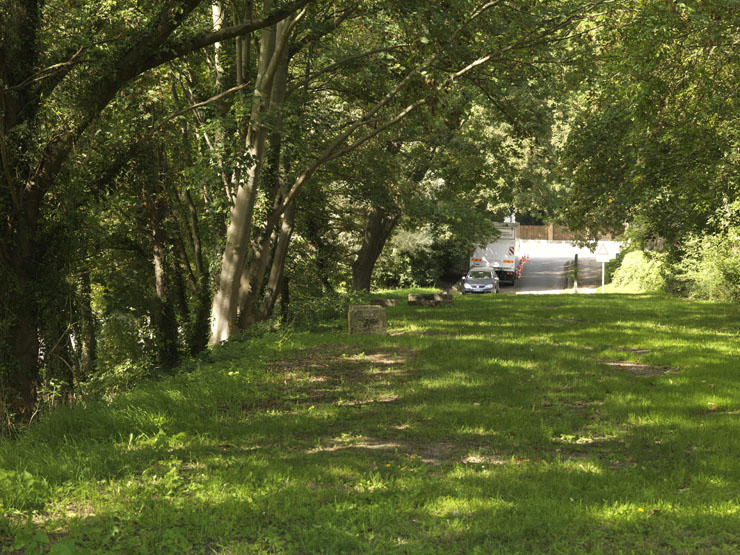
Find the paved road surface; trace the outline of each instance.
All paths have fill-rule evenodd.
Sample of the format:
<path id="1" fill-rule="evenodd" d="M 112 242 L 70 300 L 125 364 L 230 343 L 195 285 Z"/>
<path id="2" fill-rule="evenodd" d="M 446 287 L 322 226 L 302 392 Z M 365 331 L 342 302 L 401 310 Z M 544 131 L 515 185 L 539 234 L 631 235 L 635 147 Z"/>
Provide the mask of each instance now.
<path id="1" fill-rule="evenodd" d="M 528 294 L 554 294 L 566 292 L 568 264 L 573 260 L 576 252 L 579 256 L 580 274 L 578 293 L 594 293 L 601 285 L 601 264 L 596 261 L 593 253 L 586 249 L 580 249 L 563 242 L 521 241 L 520 255 L 528 254 L 530 258 L 528 263 L 524 266 L 521 279 L 513 286 L 501 285 L 501 293 Z M 607 243 L 611 249 L 616 246 L 612 243 Z"/>
<path id="2" fill-rule="evenodd" d="M 517 294 L 530 293 L 555 293 L 562 292 L 567 286 L 567 265 L 572 258 L 559 256 L 531 256 L 530 260 L 523 269 L 521 279 L 516 282 L 514 286 L 501 286 L 501 292 L 512 292 Z"/>

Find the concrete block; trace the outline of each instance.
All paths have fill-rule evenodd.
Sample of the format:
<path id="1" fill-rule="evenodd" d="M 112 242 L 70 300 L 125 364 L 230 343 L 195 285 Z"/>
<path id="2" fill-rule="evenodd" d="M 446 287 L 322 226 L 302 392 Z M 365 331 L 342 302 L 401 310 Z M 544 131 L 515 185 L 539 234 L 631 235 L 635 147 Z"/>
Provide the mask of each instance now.
<path id="1" fill-rule="evenodd" d="M 408 304 L 414 306 L 436 306 L 437 303 L 435 302 L 433 294 L 408 294 Z"/>
<path id="2" fill-rule="evenodd" d="M 414 306 L 428 306 L 451 305 L 453 304 L 453 298 L 451 293 L 443 292 L 435 294 L 408 294 L 408 304 Z"/>
<path id="3" fill-rule="evenodd" d="M 385 334 L 387 325 L 386 310 L 383 306 L 367 305 L 350 305 L 348 315 L 348 325 L 350 334 Z"/>
<path id="4" fill-rule="evenodd" d="M 373 305 L 377 306 L 394 307 L 398 305 L 398 299 L 376 299 L 370 301 L 370 304 Z"/>

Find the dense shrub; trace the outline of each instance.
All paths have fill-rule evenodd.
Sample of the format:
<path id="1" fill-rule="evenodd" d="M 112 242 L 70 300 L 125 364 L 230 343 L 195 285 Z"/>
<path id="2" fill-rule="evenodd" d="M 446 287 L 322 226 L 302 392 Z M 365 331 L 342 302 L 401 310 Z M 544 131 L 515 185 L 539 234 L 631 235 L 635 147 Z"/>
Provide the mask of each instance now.
<path id="1" fill-rule="evenodd" d="M 661 253 L 655 253 L 636 250 L 625 253 L 619 266 L 613 273 L 612 282 L 616 287 L 638 291 L 657 291 L 666 289 L 666 276 L 668 269 L 665 255 Z"/>
<path id="2" fill-rule="evenodd" d="M 457 234 L 446 226 L 425 226 L 412 231 L 401 229 L 392 237 L 376 264 L 374 275 L 374 285 L 383 288 L 400 288 L 441 286 L 446 282 L 454 282 L 467 270 L 470 254 L 473 250 L 475 237 L 468 233 Z"/>
<path id="3" fill-rule="evenodd" d="M 740 300 L 740 227 L 728 227 L 723 231 L 714 235 L 694 236 L 685 243 L 685 254 L 677 271 L 677 277 L 683 283 L 688 294 L 693 297 L 715 300 L 734 301 Z"/>
<path id="4" fill-rule="evenodd" d="M 340 320 L 343 326 L 350 304 L 367 304 L 368 294 L 361 292 L 351 292 L 347 293 L 333 292 L 327 292 L 320 296 L 297 296 L 291 301 L 288 318 L 291 323 L 298 329 L 316 329 L 324 326 L 335 327 Z"/>
<path id="5" fill-rule="evenodd" d="M 426 226 L 417 230 L 410 230 L 400 229 L 392 236 L 378 260 L 374 271 L 375 283 L 379 286 L 385 288 L 399 288 L 432 285 L 437 277 L 439 271 L 433 250 L 434 238 L 430 228 Z"/>

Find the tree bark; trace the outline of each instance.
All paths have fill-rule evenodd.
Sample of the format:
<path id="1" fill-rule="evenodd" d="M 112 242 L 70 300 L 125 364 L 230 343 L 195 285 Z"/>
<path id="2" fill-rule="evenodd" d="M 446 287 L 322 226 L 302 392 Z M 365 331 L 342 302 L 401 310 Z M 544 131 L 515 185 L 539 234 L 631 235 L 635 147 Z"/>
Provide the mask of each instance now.
<path id="1" fill-rule="evenodd" d="M 286 163 L 282 150 L 282 138 L 281 134 L 282 118 L 280 112 L 285 100 L 288 77 L 288 53 L 287 42 L 290 22 L 281 22 L 278 26 L 277 35 L 283 46 L 280 52 L 275 54 L 279 57 L 270 99 L 270 109 L 277 110 L 273 126 L 276 130 L 269 136 L 270 152 L 262 179 L 269 188 L 267 201 L 274 210 L 281 205 L 282 196 L 287 192 L 286 176 L 287 172 Z M 280 233 L 277 225 L 269 226 L 269 222 L 260 234 L 247 269 L 242 277 L 239 306 L 239 327 L 244 330 L 262 317 L 260 302 L 267 269 L 271 262 L 272 245 L 279 240 Z M 289 241 L 289 234 L 283 241 Z M 287 242 L 283 247 L 287 249 Z"/>
<path id="2" fill-rule="evenodd" d="M 36 398 L 39 374 L 38 363 L 40 346 L 37 325 L 38 310 L 33 284 L 38 274 L 36 234 L 39 208 L 41 197 L 36 189 L 23 187 L 29 180 L 30 169 L 21 163 L 22 152 L 28 148 L 21 134 L 17 139 L 19 144 L 10 143 L 9 136 L 15 127 L 23 124 L 35 116 L 39 101 L 38 96 L 26 88 L 13 92 L 0 88 L 0 152 L 3 170 L 0 174 L 1 198 L 10 209 L 0 237 L 0 254 L 2 258 L 0 280 L 6 290 L 3 300 L 4 323 L 3 338 L 9 345 L 5 352 L 0 351 L 0 361 L 5 368 L 4 375 L 0 374 L 6 388 L 11 410 L 29 417 Z M 40 12 L 39 3 L 34 0 L 25 1 L 11 0 L 7 6 L 9 17 L 3 24 L 3 39 L 0 43 L 0 77 L 4 86 L 24 82 L 33 76 L 37 55 L 36 49 Z"/>
<path id="3" fill-rule="evenodd" d="M 163 196 L 157 194 L 154 184 L 150 184 L 146 193 L 146 204 L 149 215 L 152 237 L 152 260 L 156 295 L 151 315 L 156 341 L 158 362 L 161 368 L 173 368 L 179 360 L 178 335 L 178 325 L 171 298 L 170 289 L 171 277 L 167 257 L 167 239 L 163 224 L 163 214 L 166 209 L 162 206 Z"/>
<path id="4" fill-rule="evenodd" d="M 30 416 L 36 399 L 36 393 L 39 383 L 39 374 L 38 359 L 40 346 L 36 321 L 36 303 L 24 293 L 15 296 L 15 320 L 11 325 L 11 337 L 14 342 L 14 351 L 15 359 L 8 367 L 9 373 L 8 380 L 9 392 L 12 397 L 10 401 L 11 408 L 25 418 Z"/>
<path id="5" fill-rule="evenodd" d="M 262 165 L 267 130 L 262 124 L 261 119 L 268 106 L 275 67 L 273 61 L 276 43 L 275 39 L 276 29 L 272 27 L 261 31 L 260 48 L 260 55 L 247 140 L 244 157 L 251 165 L 245 172 L 245 183 L 239 183 L 231 213 L 226 235 L 226 241 L 217 282 L 217 290 L 214 296 L 211 313 L 211 330 L 210 345 L 229 339 L 237 329 L 237 321 L 240 283 L 251 240 L 253 214 L 260 170 Z M 265 8 L 270 9 L 273 0 L 265 0 Z"/>
<path id="6" fill-rule="evenodd" d="M 290 321 L 290 293 L 289 278 L 283 274 L 280 280 L 280 298 L 281 300 L 280 305 L 281 319 L 284 324 Z"/>
<path id="7" fill-rule="evenodd" d="M 97 357 L 97 338 L 95 317 L 92 308 L 92 291 L 89 271 L 84 271 L 81 276 L 80 283 L 78 291 L 77 312 L 79 316 L 79 366 L 80 372 L 79 379 L 83 380 L 92 376 L 96 369 Z"/>
<path id="8" fill-rule="evenodd" d="M 268 130 L 262 120 L 273 99 L 273 90 L 280 67 L 283 62 L 292 26 L 292 19 L 261 32 L 260 54 L 249 130 L 247 134 L 246 157 L 252 164 L 247 171 L 245 183 L 239 186 L 227 231 L 226 242 L 218 279 L 218 288 L 214 297 L 211 314 L 211 345 L 227 339 L 238 329 L 239 305 L 253 302 L 242 293 L 240 299 L 240 290 L 250 279 L 242 279 L 252 238 L 253 216 L 256 196 L 260 182 Z M 271 225 L 268 224 L 262 242 L 269 240 Z M 266 0 L 264 9 L 271 9 L 273 0 Z M 253 268 L 247 278 L 256 276 L 258 268 Z M 259 264 L 267 262 L 255 260 Z M 247 295 L 256 293 L 246 291 Z"/>
<path id="9" fill-rule="evenodd" d="M 398 220 L 398 215 L 388 215 L 382 207 L 375 205 L 369 214 L 364 233 L 362 245 L 352 266 L 353 289 L 357 291 L 370 291 L 371 282 L 374 266 Z"/>
<path id="10" fill-rule="evenodd" d="M 8 298 L 11 317 L 9 333 L 13 346 L 14 358 L 9 365 L 9 387 L 15 394 L 16 410 L 24 416 L 30 415 L 36 399 L 36 392 L 39 381 L 39 370 L 40 344 L 38 321 L 40 311 L 37 284 L 40 280 L 41 270 L 39 261 L 41 249 L 37 243 L 39 206 L 40 198 L 39 189 L 32 189 L 26 193 L 25 206 L 15 214 L 15 226 L 11 232 L 16 242 L 15 248 L 10 248 L 10 265 L 12 276 L 7 282 L 13 294 L 12 300 Z"/>
<path id="11" fill-rule="evenodd" d="M 190 220 L 191 242 L 192 246 L 196 280 L 195 287 L 195 308 L 191 315 L 190 327 L 187 333 L 186 340 L 190 353 L 196 355 L 204 350 L 208 344 L 209 332 L 209 320 L 211 296 L 210 291 L 210 280 L 204 264 L 202 252 L 202 244 L 198 224 L 198 213 L 190 193 L 187 189 L 184 195 L 188 206 Z"/>
<path id="12" fill-rule="evenodd" d="M 276 246 L 274 252 L 270 274 L 264 292 L 261 311 L 261 316 L 264 320 L 272 315 L 277 298 L 281 291 L 287 291 L 287 286 L 280 288 L 284 283 L 284 270 L 288 249 L 294 226 L 295 220 L 295 201 L 286 210 L 281 223 Z M 285 298 L 284 303 L 290 302 Z"/>

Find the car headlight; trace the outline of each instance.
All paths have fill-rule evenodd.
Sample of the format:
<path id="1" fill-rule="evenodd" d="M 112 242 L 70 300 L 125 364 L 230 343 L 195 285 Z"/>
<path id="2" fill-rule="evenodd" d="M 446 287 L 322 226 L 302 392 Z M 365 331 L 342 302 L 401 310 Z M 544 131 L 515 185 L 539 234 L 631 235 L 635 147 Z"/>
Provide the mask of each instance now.
<path id="1" fill-rule="evenodd" d="M 465 290 L 466 289 L 472 289 L 472 286 L 470 284 L 466 283 L 464 285 Z"/>
<path id="2" fill-rule="evenodd" d="M 482 288 L 486 289 L 490 289 L 494 286 L 491 284 L 487 284 Z"/>

